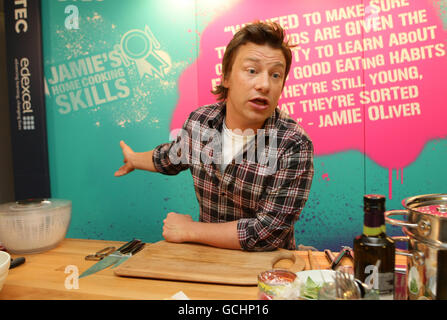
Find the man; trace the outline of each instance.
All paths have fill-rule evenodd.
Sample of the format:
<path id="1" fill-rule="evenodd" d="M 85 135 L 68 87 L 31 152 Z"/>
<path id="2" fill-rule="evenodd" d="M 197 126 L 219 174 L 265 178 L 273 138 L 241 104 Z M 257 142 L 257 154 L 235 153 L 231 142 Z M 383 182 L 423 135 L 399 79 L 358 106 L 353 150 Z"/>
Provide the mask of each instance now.
<path id="1" fill-rule="evenodd" d="M 164 222 L 163 235 L 168 242 L 195 242 L 217 247 L 253 251 L 273 250 L 277 248 L 295 249 L 294 226 L 307 200 L 313 176 L 313 146 L 311 140 L 300 126 L 276 107 L 291 65 L 291 49 L 285 41 L 285 31 L 277 24 L 254 22 L 237 32 L 226 48 L 222 64 L 222 83 L 212 92 L 218 96 L 219 103 L 201 107 L 191 113 L 176 140 L 159 146 L 148 152 L 136 153 L 122 141 L 120 142 L 125 163 L 114 175 L 121 176 L 137 169 L 170 174 L 176 174 L 183 170 L 190 169 L 193 177 L 196 194 L 200 207 L 199 223 L 186 214 L 169 212 Z"/>

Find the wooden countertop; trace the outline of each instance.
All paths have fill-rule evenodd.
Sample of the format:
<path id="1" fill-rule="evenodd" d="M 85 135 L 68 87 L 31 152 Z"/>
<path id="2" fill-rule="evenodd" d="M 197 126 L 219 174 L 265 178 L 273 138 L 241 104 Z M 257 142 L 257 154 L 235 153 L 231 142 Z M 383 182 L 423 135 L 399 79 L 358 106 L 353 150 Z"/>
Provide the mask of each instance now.
<path id="1" fill-rule="evenodd" d="M 76 271 L 80 274 L 97 261 L 86 261 L 85 256 L 108 246 L 118 247 L 126 242 L 76 239 L 65 239 L 59 246 L 53 249 L 39 254 L 23 255 L 12 255 L 12 257 L 25 256 L 26 262 L 22 265 L 10 270 L 0 295 L 0 300 L 54 300 L 115 300 L 144 299 L 159 300 L 172 299 L 173 295 L 181 291 L 191 300 L 257 300 L 257 286 L 245 286 L 225 285 L 146 279 L 119 277 L 114 274 L 110 267 L 97 273 L 81 279 L 76 283 Z M 323 252 L 313 252 L 314 262 L 321 268 L 327 268 L 329 264 Z M 306 261 L 306 269 L 309 269 L 308 251 L 297 251 L 298 255 Z M 405 257 L 396 256 L 396 264 L 405 265 Z M 349 259 L 343 259 L 342 264 L 352 265 Z"/>

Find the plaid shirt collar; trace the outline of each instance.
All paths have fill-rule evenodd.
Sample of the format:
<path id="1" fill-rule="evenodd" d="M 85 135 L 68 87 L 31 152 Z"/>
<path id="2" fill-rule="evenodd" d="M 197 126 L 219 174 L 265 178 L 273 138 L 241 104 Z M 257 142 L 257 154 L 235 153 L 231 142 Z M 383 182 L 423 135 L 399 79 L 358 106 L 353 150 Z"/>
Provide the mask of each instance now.
<path id="1" fill-rule="evenodd" d="M 225 119 L 226 111 L 226 102 L 220 102 L 216 104 L 217 108 L 214 109 L 209 115 L 208 125 L 211 129 L 215 129 L 221 132 L 222 128 L 223 120 Z M 271 115 L 265 122 L 263 128 L 267 132 L 270 130 L 277 129 L 276 126 L 277 120 L 279 116 L 279 111 L 276 107 L 274 111 Z"/>

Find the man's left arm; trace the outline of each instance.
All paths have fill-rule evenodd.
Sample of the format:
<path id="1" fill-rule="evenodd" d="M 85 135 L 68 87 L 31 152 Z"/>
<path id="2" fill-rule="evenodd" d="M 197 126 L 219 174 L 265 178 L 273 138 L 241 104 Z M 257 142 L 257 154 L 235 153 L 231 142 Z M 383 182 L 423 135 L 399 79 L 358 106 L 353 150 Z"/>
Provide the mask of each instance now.
<path id="1" fill-rule="evenodd" d="M 183 242 L 190 242 L 206 244 L 215 247 L 231 249 L 241 249 L 240 243 L 238 238 L 237 221 L 226 222 L 222 223 L 210 223 L 193 221 L 192 217 L 189 215 L 170 212 L 164 221 L 163 232 L 163 236 L 167 241 L 180 243 Z"/>

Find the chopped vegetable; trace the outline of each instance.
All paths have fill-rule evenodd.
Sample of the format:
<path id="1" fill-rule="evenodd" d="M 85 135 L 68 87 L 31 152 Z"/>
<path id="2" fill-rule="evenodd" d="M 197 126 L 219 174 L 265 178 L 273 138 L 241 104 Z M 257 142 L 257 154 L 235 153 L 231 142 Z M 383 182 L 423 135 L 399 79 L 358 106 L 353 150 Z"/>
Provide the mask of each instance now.
<path id="1" fill-rule="evenodd" d="M 415 279 L 412 279 L 410 283 L 410 292 L 414 293 L 418 293 L 418 289 L 419 291 L 417 283 Z"/>
<path id="2" fill-rule="evenodd" d="M 305 286 L 301 286 L 301 296 L 302 298 L 315 300 L 318 299 L 318 293 L 322 286 L 318 284 L 309 277 L 308 277 L 304 285 Z"/>

